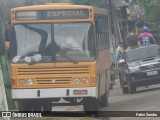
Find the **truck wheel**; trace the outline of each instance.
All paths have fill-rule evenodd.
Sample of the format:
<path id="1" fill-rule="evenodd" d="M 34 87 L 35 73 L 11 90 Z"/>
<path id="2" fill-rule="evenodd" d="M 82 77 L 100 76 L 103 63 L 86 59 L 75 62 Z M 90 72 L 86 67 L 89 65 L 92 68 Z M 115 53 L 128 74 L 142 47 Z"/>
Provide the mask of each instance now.
<path id="1" fill-rule="evenodd" d="M 136 93 L 136 86 L 135 86 L 128 81 L 128 89 L 130 94 L 132 94 Z"/>
<path id="2" fill-rule="evenodd" d="M 99 106 L 99 103 L 97 99 L 92 97 L 86 97 L 88 98 L 83 98 L 83 101 L 84 113 L 87 115 L 97 114 Z"/>

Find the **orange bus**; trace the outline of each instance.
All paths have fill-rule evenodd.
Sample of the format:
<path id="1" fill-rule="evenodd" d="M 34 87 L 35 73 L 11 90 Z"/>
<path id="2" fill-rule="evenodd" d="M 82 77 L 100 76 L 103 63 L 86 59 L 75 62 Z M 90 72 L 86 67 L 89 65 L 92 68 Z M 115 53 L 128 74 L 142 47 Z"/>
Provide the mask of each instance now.
<path id="1" fill-rule="evenodd" d="M 107 106 L 108 102 L 109 81 L 110 52 L 110 47 L 109 34 L 107 10 L 90 6 L 78 5 L 48 4 L 50 5 L 41 5 L 20 7 L 11 9 L 11 36 L 12 36 L 10 52 L 11 62 L 11 71 L 12 93 L 12 99 L 18 101 L 18 106 L 20 111 L 51 111 L 53 106 L 59 105 L 60 101 L 64 101 L 62 105 L 83 105 L 85 113 L 90 112 L 97 112 L 99 107 Z"/>

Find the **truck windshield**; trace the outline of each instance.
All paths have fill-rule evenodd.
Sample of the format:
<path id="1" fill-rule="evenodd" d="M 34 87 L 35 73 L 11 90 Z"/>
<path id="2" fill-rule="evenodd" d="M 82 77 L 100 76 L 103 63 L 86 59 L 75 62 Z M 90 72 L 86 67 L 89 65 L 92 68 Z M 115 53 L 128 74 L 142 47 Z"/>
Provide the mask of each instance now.
<path id="1" fill-rule="evenodd" d="M 71 23 L 49 24 L 44 23 L 46 24 L 20 24 L 14 25 L 13 30 L 13 35 L 12 50 L 11 48 L 12 54 L 12 62 L 17 63 L 24 63 L 36 60 L 38 59 L 41 62 L 70 62 L 71 59 L 75 60 L 78 62 L 83 61 L 91 61 L 95 60 L 95 54 L 94 50 L 95 46 L 94 37 L 94 32 L 93 25 L 90 23 Z M 56 59 L 51 59 L 54 57 Z M 67 58 L 69 57 L 70 59 Z"/>
<path id="2" fill-rule="evenodd" d="M 148 58 L 152 58 L 155 57 L 160 56 L 160 46 L 147 46 L 145 47 L 134 49 L 127 51 L 126 56 L 127 61 L 129 62 L 139 60 L 143 60 Z"/>

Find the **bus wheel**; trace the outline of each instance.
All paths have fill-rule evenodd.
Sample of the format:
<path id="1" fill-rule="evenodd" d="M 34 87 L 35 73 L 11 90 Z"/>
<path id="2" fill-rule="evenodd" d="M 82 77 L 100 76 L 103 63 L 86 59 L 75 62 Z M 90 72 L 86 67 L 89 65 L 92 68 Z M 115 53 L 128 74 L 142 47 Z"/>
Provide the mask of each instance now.
<path id="1" fill-rule="evenodd" d="M 99 106 L 99 103 L 97 99 L 92 97 L 86 97 L 88 98 L 83 98 L 83 101 L 84 113 L 87 115 L 97 114 Z"/>
<path id="2" fill-rule="evenodd" d="M 22 101 L 18 101 L 18 107 L 19 111 L 31 111 L 32 109 L 30 101 L 20 100 Z"/>
<path id="3" fill-rule="evenodd" d="M 106 107 L 108 104 L 108 93 L 107 92 L 101 97 L 100 102 L 101 107 Z"/>

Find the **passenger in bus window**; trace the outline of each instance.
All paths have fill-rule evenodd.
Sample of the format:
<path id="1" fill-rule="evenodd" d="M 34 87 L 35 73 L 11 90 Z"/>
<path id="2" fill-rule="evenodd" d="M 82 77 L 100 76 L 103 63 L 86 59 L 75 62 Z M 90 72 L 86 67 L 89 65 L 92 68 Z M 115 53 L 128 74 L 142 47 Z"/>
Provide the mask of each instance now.
<path id="1" fill-rule="evenodd" d="M 67 51 L 70 50 L 80 50 L 80 48 L 78 44 L 76 42 L 73 37 L 66 37 L 68 38 L 64 41 L 61 41 L 60 46 L 59 54 L 62 56 L 64 56 Z"/>
<path id="2" fill-rule="evenodd" d="M 63 48 L 74 49 L 79 48 L 78 44 L 76 42 L 73 38 L 74 37 L 68 37 L 65 41 L 64 40 L 62 44 L 61 42 L 60 48 L 63 49 Z"/>

